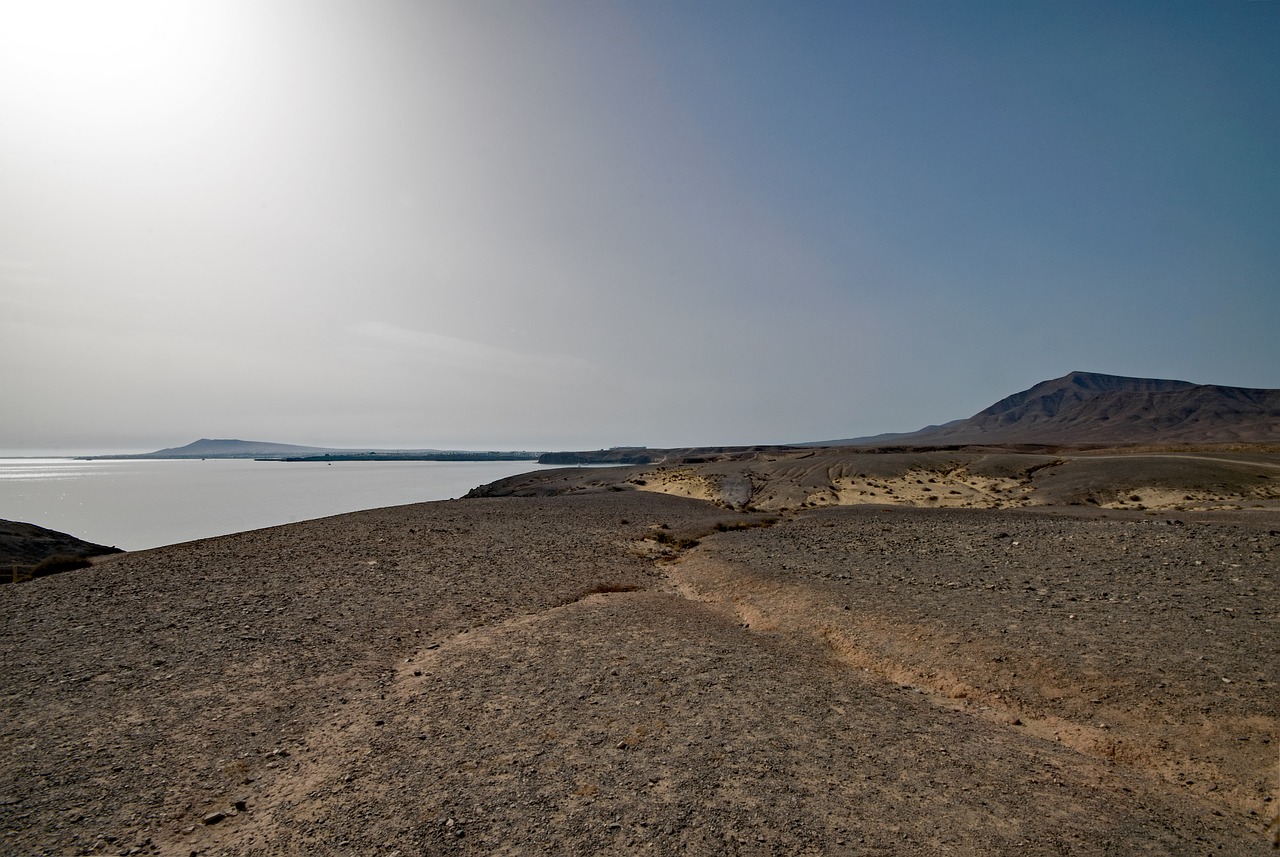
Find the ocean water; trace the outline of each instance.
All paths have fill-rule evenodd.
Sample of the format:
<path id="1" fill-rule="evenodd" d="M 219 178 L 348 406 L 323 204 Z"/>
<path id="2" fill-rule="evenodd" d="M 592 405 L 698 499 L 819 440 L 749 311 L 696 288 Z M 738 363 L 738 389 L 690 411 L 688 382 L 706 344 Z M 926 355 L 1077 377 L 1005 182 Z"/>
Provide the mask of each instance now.
<path id="1" fill-rule="evenodd" d="M 289 462 L 238 460 L 86 460 L 52 459 L 0 459 L 0 519 L 23 521 L 67 533 L 92 542 L 136 550 L 365 509 L 460 497 L 476 486 L 517 474 L 545 468 L 533 462 Z"/>

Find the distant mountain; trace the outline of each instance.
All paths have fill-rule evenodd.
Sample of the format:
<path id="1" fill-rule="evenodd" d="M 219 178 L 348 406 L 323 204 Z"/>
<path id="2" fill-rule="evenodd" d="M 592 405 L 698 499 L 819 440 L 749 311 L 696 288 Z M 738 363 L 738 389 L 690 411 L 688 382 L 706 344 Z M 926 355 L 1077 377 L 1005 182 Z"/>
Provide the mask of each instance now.
<path id="1" fill-rule="evenodd" d="M 283 458 L 293 456 L 322 455 L 326 453 L 349 453 L 353 450 L 341 450 L 280 443 L 231 439 L 213 439 L 203 438 L 183 446 L 167 448 L 148 453 L 84 456 L 87 460 L 106 459 L 230 459 Z"/>
<path id="2" fill-rule="evenodd" d="M 248 458 L 314 455 L 335 451 L 330 449 L 290 444 L 232 439 L 211 439 L 203 438 L 183 446 L 163 449 L 138 456 L 149 458 Z"/>
<path id="3" fill-rule="evenodd" d="M 539 452 L 479 452 L 454 450 L 420 449 L 327 448 L 270 442 L 203 438 L 183 446 L 163 449 L 148 453 L 111 455 L 85 456 L 84 460 L 113 459 L 273 459 L 293 461 L 340 461 L 357 460 L 364 461 L 423 460 L 448 461 L 535 460 Z"/>
<path id="4" fill-rule="evenodd" d="M 969 418 L 908 433 L 826 442 L 830 445 L 927 445 L 1032 443 L 1036 444 L 1280 442 L 1280 390 L 1201 385 L 1177 380 L 1135 378 L 1077 371 L 1056 379 L 1045 381 L 999 401 Z"/>

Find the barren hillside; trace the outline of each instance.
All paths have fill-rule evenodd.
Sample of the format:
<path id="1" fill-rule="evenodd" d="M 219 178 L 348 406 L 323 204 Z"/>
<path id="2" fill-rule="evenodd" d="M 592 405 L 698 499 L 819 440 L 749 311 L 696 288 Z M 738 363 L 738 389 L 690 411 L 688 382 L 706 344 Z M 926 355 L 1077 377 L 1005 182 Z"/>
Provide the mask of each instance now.
<path id="1" fill-rule="evenodd" d="M 1265 510 L 1149 514 L 1084 507 L 941 509 L 867 505 L 745 513 L 620 482 L 594 485 L 607 470 L 561 473 L 558 496 L 482 498 L 375 510 L 109 558 L 92 568 L 19 586 L 0 605 L 4 670 L 0 780 L 0 840 L 6 853 L 352 854 L 635 853 L 754 854 L 1257 854 L 1267 850 L 1276 806 L 1280 714 L 1274 669 L 1280 632 L 1280 518 Z M 1018 468 L 968 464 L 990 480 Z"/>
<path id="2" fill-rule="evenodd" d="M 1237 442 L 1254 443 L 1280 443 L 1280 390 L 1194 384 L 1183 381 L 1124 377 L 1099 373 L 1073 372 L 1011 395 L 970 417 L 910 433 L 829 443 L 858 443 L 930 445 L 951 444 L 1074 444 L 1173 443 L 1196 444 Z"/>

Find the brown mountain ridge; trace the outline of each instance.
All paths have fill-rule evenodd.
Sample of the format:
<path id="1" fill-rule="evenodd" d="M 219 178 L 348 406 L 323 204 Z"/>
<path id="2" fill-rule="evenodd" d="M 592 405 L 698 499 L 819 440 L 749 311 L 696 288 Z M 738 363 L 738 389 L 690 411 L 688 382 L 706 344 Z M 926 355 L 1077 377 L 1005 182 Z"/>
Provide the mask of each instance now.
<path id="1" fill-rule="evenodd" d="M 886 443 L 920 445 L 968 444 L 1075 444 L 1280 442 L 1280 390 L 1196 384 L 1178 380 L 1139 378 L 1075 371 L 1060 378 L 1048 380 L 999 401 L 971 417 L 909 433 L 831 441 L 813 445 L 882 445 Z"/>

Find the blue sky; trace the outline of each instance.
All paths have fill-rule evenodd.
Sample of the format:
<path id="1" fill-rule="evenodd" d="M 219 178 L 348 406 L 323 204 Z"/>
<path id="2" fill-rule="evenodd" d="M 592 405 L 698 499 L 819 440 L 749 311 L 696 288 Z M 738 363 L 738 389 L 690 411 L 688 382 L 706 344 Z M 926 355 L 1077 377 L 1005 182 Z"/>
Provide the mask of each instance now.
<path id="1" fill-rule="evenodd" d="M 970 415 L 1005 395 L 1074 370 L 1280 388 L 1280 3 L 1070 3 L 436 2 L 57 1 L 0 4 L 0 352 L 6 371 L 0 450 L 155 449 L 210 435 L 332 445 L 540 448 L 788 442 L 902 431 Z"/>

